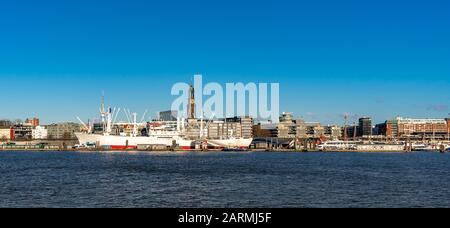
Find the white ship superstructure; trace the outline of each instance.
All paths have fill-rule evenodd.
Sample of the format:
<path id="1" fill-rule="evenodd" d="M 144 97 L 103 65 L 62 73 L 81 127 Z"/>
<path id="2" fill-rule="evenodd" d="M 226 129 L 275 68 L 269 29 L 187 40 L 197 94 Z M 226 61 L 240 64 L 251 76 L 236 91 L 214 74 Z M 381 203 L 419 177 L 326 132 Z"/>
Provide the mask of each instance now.
<path id="1" fill-rule="evenodd" d="M 166 146 L 169 148 L 173 143 L 173 138 L 163 138 L 151 136 L 132 136 L 110 135 L 104 135 L 84 133 L 75 133 L 81 145 L 85 145 L 94 144 L 100 147 L 107 149 L 118 150 L 133 149 L 137 149 L 139 145 L 151 145 Z"/>

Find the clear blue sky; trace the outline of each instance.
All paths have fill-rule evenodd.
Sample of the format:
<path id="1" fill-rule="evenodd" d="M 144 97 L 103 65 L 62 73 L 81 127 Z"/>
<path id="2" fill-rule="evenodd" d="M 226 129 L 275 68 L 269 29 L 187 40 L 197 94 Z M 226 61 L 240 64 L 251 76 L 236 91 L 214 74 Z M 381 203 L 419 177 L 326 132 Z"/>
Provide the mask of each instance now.
<path id="1" fill-rule="evenodd" d="M 170 90 L 173 83 L 181 81 L 189 82 L 193 74 L 202 73 L 206 81 L 231 82 L 281 82 L 281 108 L 307 120 L 328 123 L 343 123 L 341 114 L 346 112 L 356 116 L 369 115 L 378 123 L 398 115 L 416 117 L 447 117 L 450 111 L 450 0 L 398 1 L 377 0 L 359 1 L 301 1 L 261 0 L 257 1 L 229 0 L 160 0 L 156 1 L 118 0 L 101 1 L 89 0 L 42 1 L 26 0 L 0 2 L 0 77 L 1 81 L 0 118 L 21 119 L 31 116 L 39 116 L 44 122 L 75 121 L 75 114 L 85 119 L 97 115 L 101 94 L 104 90 L 110 104 L 119 107 L 127 107 L 140 113 L 148 108 L 153 116 L 156 111 L 170 108 L 171 101 Z"/>

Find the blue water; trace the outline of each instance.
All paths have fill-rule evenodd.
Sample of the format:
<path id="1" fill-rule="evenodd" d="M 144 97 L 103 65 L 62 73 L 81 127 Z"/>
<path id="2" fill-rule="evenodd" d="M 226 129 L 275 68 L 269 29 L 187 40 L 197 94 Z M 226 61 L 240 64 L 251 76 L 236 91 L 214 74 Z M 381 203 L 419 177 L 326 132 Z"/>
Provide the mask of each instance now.
<path id="1" fill-rule="evenodd" d="M 245 207 L 405 207 L 450 207 L 450 154 L 428 153 L 398 154 L 394 153 L 219 153 L 146 153 L 89 153 L 67 152 L 0 152 L 0 207 Z"/>

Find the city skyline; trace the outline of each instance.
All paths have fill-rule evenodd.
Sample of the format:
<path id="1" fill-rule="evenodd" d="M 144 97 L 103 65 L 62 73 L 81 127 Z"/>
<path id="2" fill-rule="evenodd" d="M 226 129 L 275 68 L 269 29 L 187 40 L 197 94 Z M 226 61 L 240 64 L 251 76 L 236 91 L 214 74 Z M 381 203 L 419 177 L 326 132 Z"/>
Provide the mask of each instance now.
<path id="1" fill-rule="evenodd" d="M 203 74 L 205 81 L 222 83 L 233 82 L 257 82 L 280 83 L 280 111 L 293 112 L 295 117 L 327 124 L 344 124 L 343 113 L 356 117 L 369 116 L 377 123 L 399 116 L 417 118 L 449 118 L 450 82 L 450 38 L 448 1 L 419 1 L 390 3 L 386 1 L 371 1 L 363 4 L 353 0 L 344 5 L 327 0 L 314 3 L 269 1 L 253 2 L 227 1 L 222 4 L 199 1 L 192 5 L 182 1 L 152 1 L 112 2 L 100 1 L 95 6 L 86 1 L 68 1 L 63 3 L 56 1 L 19 1 L 6 3 L 0 10 L 0 24 L 5 35 L 0 37 L 0 78 L 3 83 L 0 119 L 39 117 L 43 123 L 77 121 L 75 115 L 85 119 L 98 116 L 97 110 L 100 104 L 102 91 L 106 94 L 107 104 L 116 107 L 125 107 L 142 114 L 146 109 L 154 117 L 158 111 L 168 110 L 174 97 L 170 95 L 170 87 L 177 82 L 189 82 L 195 73 Z"/>

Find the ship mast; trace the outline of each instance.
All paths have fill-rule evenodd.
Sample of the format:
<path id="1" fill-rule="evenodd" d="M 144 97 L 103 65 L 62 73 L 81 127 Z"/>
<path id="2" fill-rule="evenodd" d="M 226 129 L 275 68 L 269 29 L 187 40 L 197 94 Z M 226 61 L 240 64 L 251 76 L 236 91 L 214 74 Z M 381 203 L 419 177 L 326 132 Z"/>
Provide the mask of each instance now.
<path id="1" fill-rule="evenodd" d="M 102 94 L 102 101 L 100 111 L 103 127 L 103 134 L 106 135 L 110 135 L 112 131 L 112 109 L 110 108 L 108 108 L 107 112 L 105 109 L 105 96 L 103 91 Z"/>
<path id="2" fill-rule="evenodd" d="M 132 134 L 133 137 L 137 137 L 138 133 L 137 118 L 137 113 L 133 113 L 132 116 L 133 114 L 133 134 L 132 132 L 133 136 Z"/>
<path id="3" fill-rule="evenodd" d="M 112 130 L 112 111 L 110 107 L 108 110 L 107 116 L 107 120 L 106 133 L 107 135 L 111 134 Z"/>
<path id="4" fill-rule="evenodd" d="M 106 117 L 104 97 L 105 97 L 104 92 L 102 92 L 101 106 L 100 109 L 101 119 L 103 126 L 103 132 L 106 133 Z"/>

